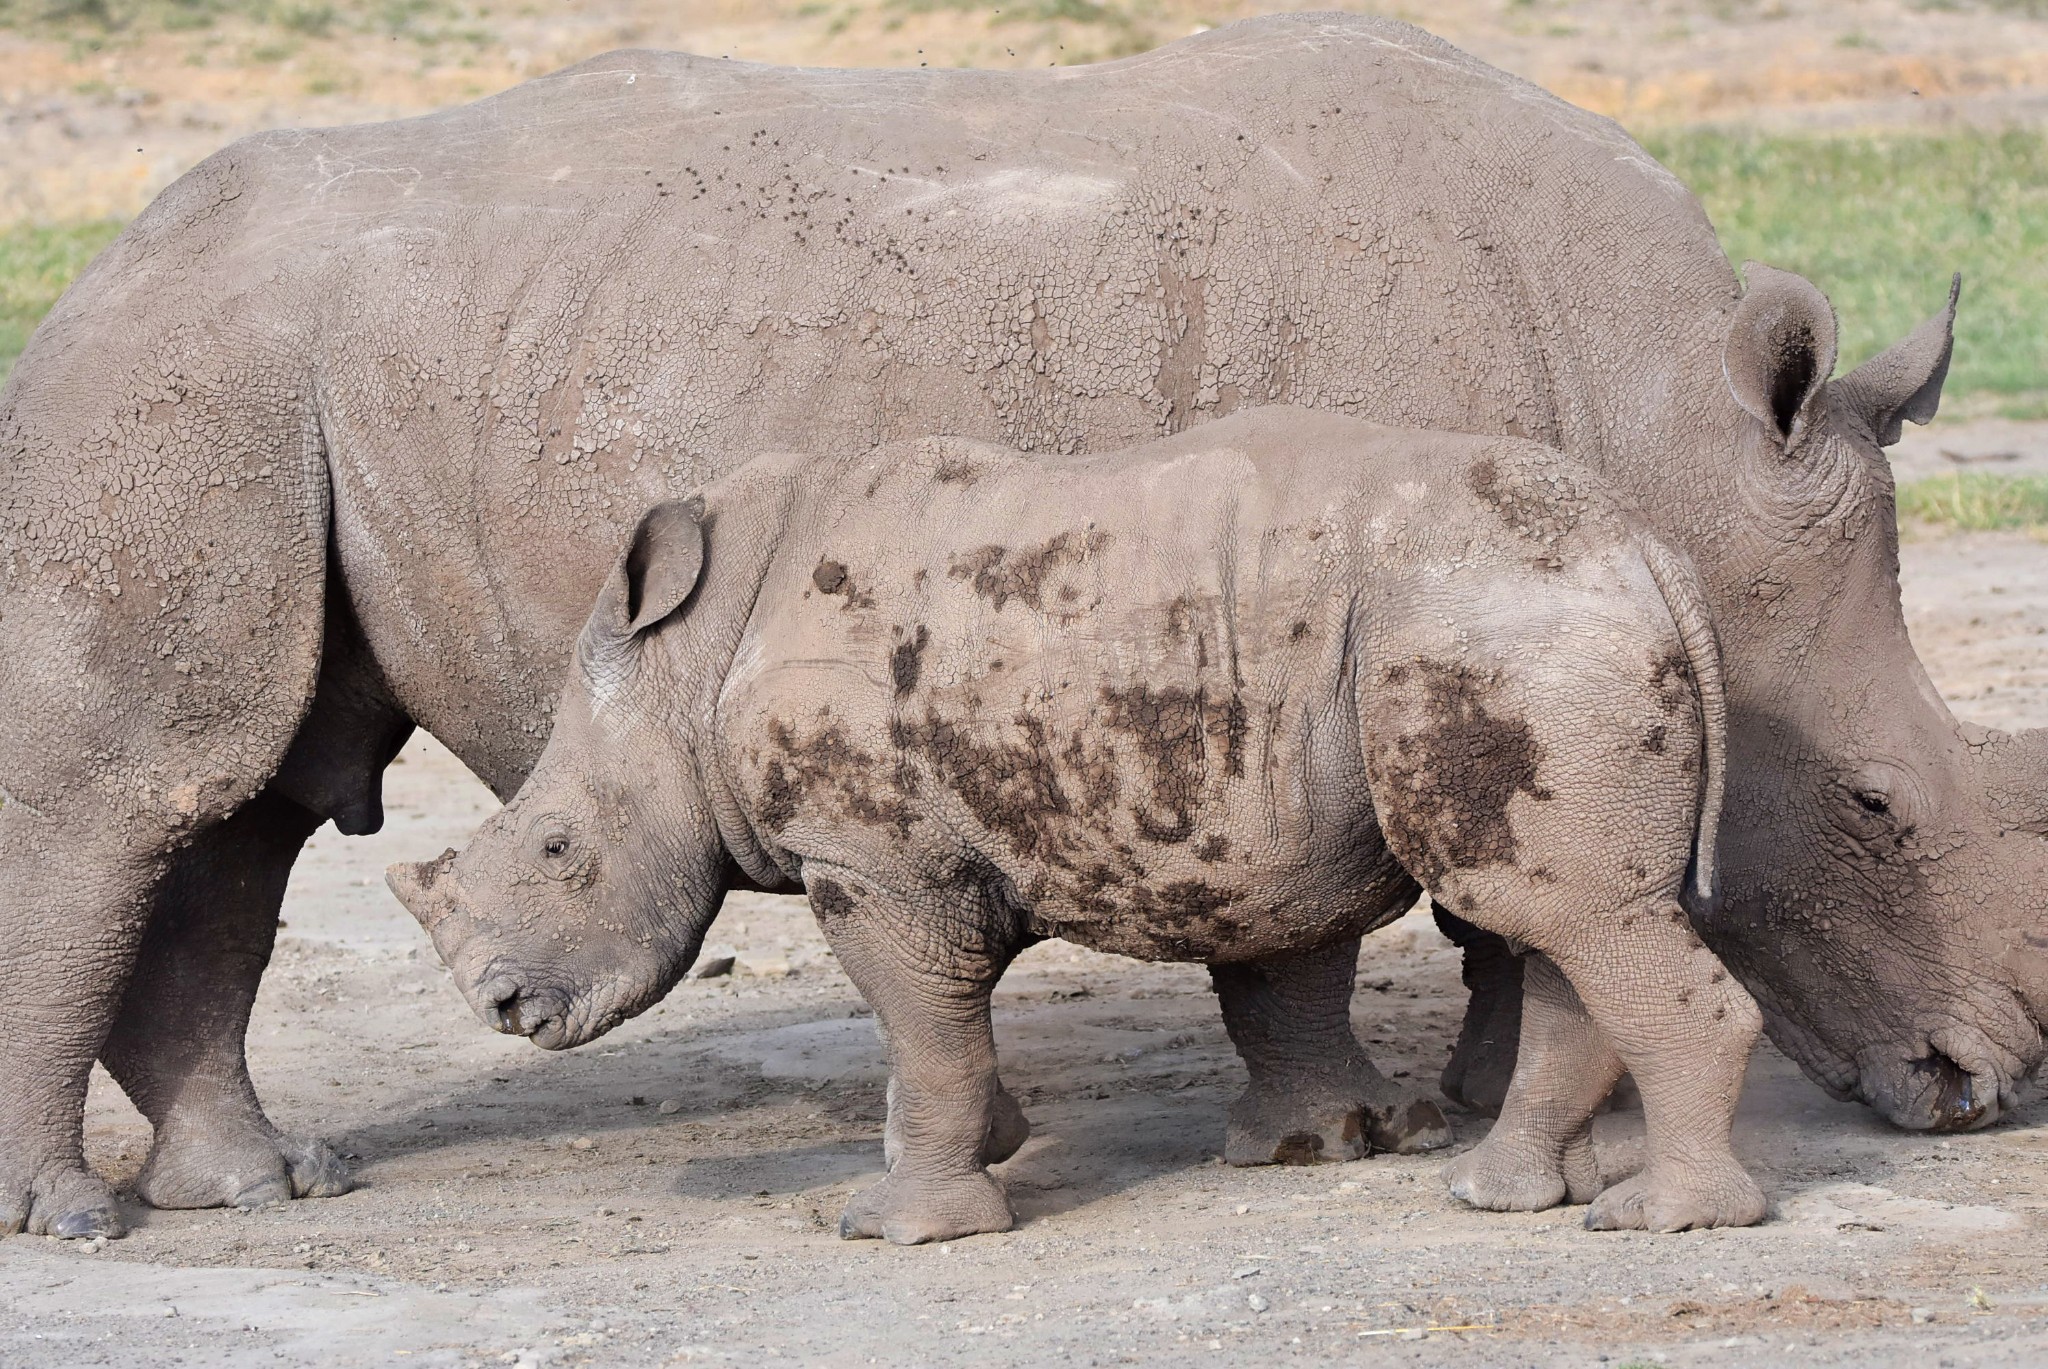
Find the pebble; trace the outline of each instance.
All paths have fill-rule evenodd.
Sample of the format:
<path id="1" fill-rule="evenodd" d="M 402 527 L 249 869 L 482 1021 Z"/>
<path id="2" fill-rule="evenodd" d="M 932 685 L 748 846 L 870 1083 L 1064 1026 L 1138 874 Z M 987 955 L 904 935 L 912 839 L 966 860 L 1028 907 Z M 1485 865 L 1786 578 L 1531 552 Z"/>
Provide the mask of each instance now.
<path id="1" fill-rule="evenodd" d="M 589 1136 L 578 1136 L 569 1143 L 571 1148 L 578 1151 L 588 1151 L 593 1149 L 595 1144 Z"/>
<path id="2" fill-rule="evenodd" d="M 1934 1314 L 1931 1309 L 1924 1307 L 1917 1307 L 1910 1310 L 1911 1321 L 1916 1325 L 1927 1324 L 1934 1321 Z"/>
<path id="3" fill-rule="evenodd" d="M 1261 1294 L 1254 1292 L 1248 1296 L 1247 1305 L 1253 1313 L 1263 1313 L 1267 1311 L 1270 1305 L 1268 1300 Z"/>
<path id="4" fill-rule="evenodd" d="M 663 1115 L 673 1115 L 681 1110 L 682 1104 L 678 1099 L 670 1098 L 662 1101 L 658 1106 L 657 1111 Z"/>
<path id="5" fill-rule="evenodd" d="M 790 962 L 785 959 L 741 960 L 736 967 L 739 972 L 756 978 L 778 978 L 787 977 L 791 972 Z"/>
<path id="6" fill-rule="evenodd" d="M 710 957 L 702 962 L 694 977 L 700 980 L 707 980 L 723 977 L 732 973 L 736 963 L 736 958 L 732 956 Z"/>

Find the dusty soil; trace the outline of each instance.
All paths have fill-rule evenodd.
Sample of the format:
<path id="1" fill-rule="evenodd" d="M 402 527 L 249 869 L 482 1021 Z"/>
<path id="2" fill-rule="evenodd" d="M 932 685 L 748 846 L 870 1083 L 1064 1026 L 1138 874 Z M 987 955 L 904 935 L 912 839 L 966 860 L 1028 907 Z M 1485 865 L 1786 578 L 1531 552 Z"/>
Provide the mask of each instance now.
<path id="1" fill-rule="evenodd" d="M 0 220 L 132 215 L 176 175 L 236 136 L 274 127 L 327 125 L 415 114 L 473 99 L 615 46 L 667 47 L 745 60 L 819 65 L 1041 67 L 1131 54 L 1234 17 L 1318 5 L 1277 0 L 1017 0 L 589 0 L 544 5 L 482 0 L 341 0 L 270 6 L 277 15 L 332 15 L 291 29 L 224 18 L 203 29 L 168 32 L 144 22 L 107 30 L 77 21 L 0 32 Z M 2048 26 L 2035 0 L 1434 0 L 1430 3 L 1328 5 L 1414 20 L 1489 61 L 1632 127 L 1706 120 L 1863 127 L 2048 124 Z"/>
<path id="2" fill-rule="evenodd" d="M 1446 1196 L 1433 1158 L 1386 1157 L 1316 1168 L 1234 1170 L 1218 1164 L 1224 1109 L 1243 1082 L 1199 968 L 1137 964 L 1054 944 L 1025 955 L 996 1001 L 1006 1075 L 1038 1133 L 1002 1171 L 1021 1215 L 1017 1231 L 915 1250 L 837 1240 L 833 1223 L 848 1193 L 879 1176 L 883 1074 L 871 1020 L 796 900 L 736 895 L 707 953 L 737 955 L 738 974 L 684 984 L 660 1007 L 586 1050 L 554 1056 L 484 1030 L 460 1003 L 425 939 L 381 887 L 382 866 L 460 843 L 493 802 L 438 745 L 417 739 L 390 775 L 388 829 L 371 840 L 319 835 L 297 874 L 250 1041 L 253 1073 L 281 1124 L 334 1138 L 353 1158 L 362 1186 L 349 1196 L 249 1212 L 130 1212 L 134 1234 L 102 1248 L 23 1238 L 0 1243 L 0 1362 L 25 1369 L 96 1364 L 657 1364 L 701 1359 L 822 1363 L 1343 1363 L 2024 1365 L 2048 1361 L 2048 1103 L 1978 1135 L 1940 1140 L 1891 1132 L 1863 1108 L 1833 1103 L 1768 1048 L 1753 1063 L 1736 1144 L 1775 1202 L 1759 1229 L 1666 1236 L 1585 1233 L 1574 1209 L 1525 1216 L 1471 1213 Z M 2048 724 L 2048 546 L 2022 534 L 1911 541 L 1903 552 L 1909 616 L 1938 682 L 1966 714 L 2005 724 Z M 1462 1003 L 1454 953 L 1419 914 L 1368 940 L 1354 1021 L 1386 1067 L 1426 1084 L 1441 1064 Z M 133 1176 L 148 1143 L 147 1127 L 103 1077 L 89 1105 L 91 1159 L 118 1180 Z M 1624 1110 L 1598 1123 L 1602 1167 L 1621 1173 L 1640 1150 L 1641 1115 Z M 1476 1142 L 1485 1123 L 1459 1118 L 1459 1145 Z"/>

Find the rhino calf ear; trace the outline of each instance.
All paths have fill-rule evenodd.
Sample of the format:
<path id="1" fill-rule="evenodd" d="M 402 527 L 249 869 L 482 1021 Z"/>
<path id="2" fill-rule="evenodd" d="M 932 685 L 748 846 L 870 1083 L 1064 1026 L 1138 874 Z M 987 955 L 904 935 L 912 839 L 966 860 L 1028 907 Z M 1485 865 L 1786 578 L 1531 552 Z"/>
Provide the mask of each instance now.
<path id="1" fill-rule="evenodd" d="M 650 508 L 635 527 L 608 582 L 598 611 L 624 637 L 638 636 L 664 619 L 685 603 L 700 578 L 705 552 L 702 497 L 693 498 L 665 501 Z"/>
<path id="2" fill-rule="evenodd" d="M 1780 446 L 1789 452 L 1807 432 L 1837 359 L 1837 323 L 1832 307 L 1820 291 L 1799 275 L 1751 262 L 1743 270 L 1748 285 L 1732 319 L 1724 351 L 1724 374 L 1739 406 L 1763 423 Z"/>
<path id="3" fill-rule="evenodd" d="M 1953 277 L 1946 307 L 1887 350 L 1861 365 L 1834 385 L 1836 407 L 1864 421 L 1879 446 L 1890 446 L 1900 439 L 1904 419 L 1925 425 L 1935 417 L 1953 349 L 1953 328 L 1962 279 L 1959 272 Z"/>

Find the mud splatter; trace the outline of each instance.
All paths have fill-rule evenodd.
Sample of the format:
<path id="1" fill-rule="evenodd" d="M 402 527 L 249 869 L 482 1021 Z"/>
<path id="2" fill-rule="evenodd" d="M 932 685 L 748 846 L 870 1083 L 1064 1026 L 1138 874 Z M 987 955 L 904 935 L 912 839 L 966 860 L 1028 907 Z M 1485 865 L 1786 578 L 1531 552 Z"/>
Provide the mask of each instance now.
<path id="1" fill-rule="evenodd" d="M 829 879 L 819 878 L 809 882 L 807 888 L 811 905 L 821 922 L 828 922 L 842 919 L 852 914 L 857 906 L 852 896 L 836 882 Z"/>
<path id="2" fill-rule="evenodd" d="M 898 748 L 923 758 L 984 827 L 1007 838 L 1020 854 L 1057 860 L 1061 825 L 1074 811 L 1057 771 L 1041 720 L 1022 713 L 1013 720 L 1021 735 L 1015 742 L 992 742 L 974 736 L 963 727 L 927 708 L 922 722 L 899 719 L 891 724 L 891 740 Z"/>
<path id="3" fill-rule="evenodd" d="M 977 594 L 988 600 L 998 612 L 1014 597 L 1036 611 L 1044 611 L 1047 581 L 1063 569 L 1082 565 L 1110 542 L 1109 534 L 1091 530 L 1081 533 L 1061 532 L 1036 549 L 1020 550 L 990 544 L 954 558 L 948 567 L 951 578 L 969 581 Z M 1078 591 L 1062 600 L 1070 605 L 1078 600 Z"/>
<path id="4" fill-rule="evenodd" d="M 886 770 L 874 757 L 849 743 L 838 721 L 830 719 L 807 738 L 800 738 L 792 727 L 778 718 L 769 721 L 769 741 L 779 754 L 771 756 L 764 765 L 765 787 L 762 821 L 772 832 L 784 831 L 807 802 L 834 801 L 841 816 L 870 825 L 888 825 L 907 833 L 913 815 L 903 801 L 901 780 L 891 779 L 887 792 L 876 792 Z"/>
<path id="5" fill-rule="evenodd" d="M 1488 705 L 1495 681 L 1462 665 L 1417 660 L 1413 673 L 1419 681 L 1425 726 L 1374 746 L 1376 766 L 1390 793 L 1382 824 L 1391 846 L 1415 876 L 1434 889 L 1449 870 L 1513 863 L 1517 849 L 1508 814 L 1509 803 L 1518 792 L 1545 801 L 1552 795 L 1537 782 L 1543 754 L 1525 720 L 1496 714 Z M 1400 688 L 1412 677 L 1406 666 L 1389 666 L 1381 673 L 1385 683 Z"/>
<path id="6" fill-rule="evenodd" d="M 921 675 L 921 657 L 930 637 L 927 628 L 920 623 L 913 633 L 894 648 L 891 655 L 890 670 L 896 698 L 901 699 L 914 690 Z"/>

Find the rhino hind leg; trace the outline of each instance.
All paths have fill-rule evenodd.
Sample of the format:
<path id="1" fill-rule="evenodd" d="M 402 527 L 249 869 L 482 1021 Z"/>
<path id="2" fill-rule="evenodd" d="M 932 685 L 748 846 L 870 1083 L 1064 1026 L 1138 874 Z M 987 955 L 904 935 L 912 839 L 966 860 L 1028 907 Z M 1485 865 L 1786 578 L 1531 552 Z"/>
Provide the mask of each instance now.
<path id="1" fill-rule="evenodd" d="M 311 704 L 267 789 L 177 853 L 158 891 L 134 975 L 101 1058 L 156 1131 L 153 1147 L 135 1183 L 139 1196 L 156 1208 L 250 1207 L 286 1198 L 335 1196 L 351 1188 L 345 1164 L 326 1143 L 283 1134 L 268 1120 L 249 1075 L 244 1044 L 250 1012 L 272 952 L 288 876 L 306 840 L 327 819 L 348 835 L 374 832 L 382 825 L 381 774 L 411 731 L 412 723 L 392 698 L 330 565 L 320 660 Z"/>
<path id="2" fill-rule="evenodd" d="M 1588 1204 L 1600 1191 L 1600 1176 L 1591 1141 L 1591 1118 L 1622 1072 L 1622 1063 L 1606 1035 L 1589 1016 L 1569 983 L 1543 955 L 1530 955 L 1522 981 L 1520 1061 L 1497 1122 L 1481 1143 L 1446 1166 L 1444 1175 L 1454 1196 L 1475 1207 L 1498 1211 L 1538 1211 L 1565 1203 Z"/>
<path id="3" fill-rule="evenodd" d="M 1442 1147 L 1451 1139 L 1448 1123 L 1435 1103 L 1390 1081 L 1372 1064 L 1353 1033 L 1349 1013 L 1360 938 L 1352 937 L 1325 946 L 1244 963 L 1210 967 L 1227 1030 L 1251 1077 L 1246 1091 L 1228 1110 L 1224 1159 L 1232 1165 L 1303 1164 L 1363 1158 L 1375 1150 L 1411 1153 Z"/>
<path id="4" fill-rule="evenodd" d="M 322 818 L 287 800 L 266 792 L 180 852 L 160 887 L 135 970 L 101 1059 L 156 1130 L 153 1146 L 136 1182 L 137 1194 L 156 1208 L 247 1207 L 297 1196 L 328 1196 L 348 1191 L 346 1168 L 325 1144 L 282 1135 L 265 1115 L 248 1073 L 243 1042 L 251 1008 L 272 951 L 280 905 L 293 861 Z"/>
<path id="5" fill-rule="evenodd" d="M 1523 971 L 1521 959 L 1510 950 L 1505 940 L 1437 907 L 1433 914 L 1442 933 L 1462 950 L 1461 976 L 1470 997 L 1459 1035 L 1440 1079 L 1440 1089 L 1447 1099 L 1470 1112 L 1490 1117 L 1499 1115 L 1516 1068 L 1518 1042 L 1522 1031 Z"/>
<path id="6" fill-rule="evenodd" d="M 7 1049 L 0 1053 L 0 1236 L 17 1232 L 66 1238 L 117 1237 L 126 1233 L 120 1210 L 108 1185 L 87 1167 L 83 1154 L 83 1114 L 91 1066 L 117 1007 L 120 988 L 132 965 L 154 872 L 122 868 L 111 859 L 82 862 L 78 855 L 95 849 L 90 841 L 22 840 L 0 820 L 0 887 L 13 891 L 3 923 L 9 929 L 0 963 L 0 1017 L 6 1021 Z M 0 819 L 19 815 L 19 805 L 0 806 Z"/>

